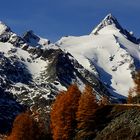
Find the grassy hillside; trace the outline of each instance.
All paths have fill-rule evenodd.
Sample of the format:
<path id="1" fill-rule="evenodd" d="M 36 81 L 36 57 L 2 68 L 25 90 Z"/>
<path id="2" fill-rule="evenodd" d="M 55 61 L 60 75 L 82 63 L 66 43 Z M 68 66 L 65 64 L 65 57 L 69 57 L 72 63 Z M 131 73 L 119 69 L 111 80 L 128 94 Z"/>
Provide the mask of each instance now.
<path id="1" fill-rule="evenodd" d="M 140 106 L 138 105 L 133 105 L 129 104 L 131 105 L 107 105 L 98 109 L 95 114 L 96 127 L 95 125 L 96 136 L 95 139 L 98 140 L 139 140 L 140 138 Z"/>

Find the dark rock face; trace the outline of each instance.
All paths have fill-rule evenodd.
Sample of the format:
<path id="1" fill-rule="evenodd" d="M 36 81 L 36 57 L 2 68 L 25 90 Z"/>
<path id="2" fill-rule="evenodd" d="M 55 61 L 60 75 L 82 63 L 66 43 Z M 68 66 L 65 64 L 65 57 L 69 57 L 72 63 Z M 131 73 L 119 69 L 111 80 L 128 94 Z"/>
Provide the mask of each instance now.
<path id="1" fill-rule="evenodd" d="M 136 44 L 140 44 L 139 43 L 138 41 L 137 38 L 130 34 L 131 33 L 126 30 L 122 28 L 120 31 L 122 33 L 125 35 L 126 35 L 127 39 Z"/>
<path id="2" fill-rule="evenodd" d="M 17 35 L 10 31 L 6 32 L 4 32 L 4 33 L 0 35 L 0 41 L 5 43 L 6 42 L 13 44 L 15 47 L 21 47 L 26 44 L 26 41 Z"/>
<path id="3" fill-rule="evenodd" d="M 42 56 L 43 50 L 41 48 L 29 47 L 28 46 L 27 50 L 29 53 L 35 56 L 36 55 L 35 59 L 36 58 L 40 58 L 38 57 Z M 26 49 L 25 48 L 25 50 L 26 50 Z"/>
<path id="4" fill-rule="evenodd" d="M 96 91 L 100 96 L 105 95 L 110 96 L 110 94 L 105 87 L 102 82 L 99 81 L 96 76 L 92 74 L 87 70 L 82 67 L 69 53 L 65 53 L 61 50 L 59 49 L 57 50 L 51 50 L 45 51 L 42 56 L 50 62 L 47 68 L 46 75 L 47 78 L 48 76 L 48 81 L 52 82 L 57 81 L 59 81 L 63 86 L 67 87 L 73 83 L 78 83 L 78 79 L 84 84 L 90 84 Z"/>
<path id="5" fill-rule="evenodd" d="M 49 65 L 47 69 L 47 75 L 49 76 L 48 80 L 52 81 L 57 80 L 59 80 L 62 84 L 63 85 L 67 87 L 72 82 L 72 78 L 73 79 L 77 78 L 74 76 L 74 67 L 71 63 L 70 59 L 68 58 L 67 54 L 63 53 L 60 49 L 58 50 L 52 50 L 48 52 L 48 55 L 46 51 L 45 53 L 47 54 L 46 57 L 51 63 Z"/>
<path id="6" fill-rule="evenodd" d="M 0 72 L 0 76 L 3 77 L 7 77 L 5 78 L 8 82 L 9 80 L 9 83 L 16 82 L 14 83 L 20 82 L 26 84 L 30 83 L 32 81 L 32 77 L 30 73 L 24 64 L 25 63 L 20 62 L 18 57 L 15 55 L 8 58 L 6 57 L 1 53 L 0 54 L 0 65 L 1 63 Z"/>
<path id="7" fill-rule="evenodd" d="M 2 34 L 0 36 L 0 41 L 3 42 L 7 42 L 10 38 L 10 34 L 6 33 Z"/>
<path id="8" fill-rule="evenodd" d="M 23 36 L 23 39 L 27 41 L 26 42 L 30 45 L 34 47 L 38 46 L 41 47 L 38 43 L 40 39 L 39 37 L 34 34 L 32 30 L 29 30 L 31 31 L 27 31 Z"/>
<path id="9" fill-rule="evenodd" d="M 38 37 L 35 35 L 34 34 L 32 30 L 30 30 L 26 32 L 23 36 L 24 39 L 29 43 L 30 43 L 30 39 L 33 39 L 39 41 L 39 37 Z"/>
<path id="10" fill-rule="evenodd" d="M 25 107 L 19 104 L 13 97 L 10 93 L 6 92 L 2 89 L 0 87 L 0 132 L 1 134 L 9 132 L 11 130 L 12 124 L 16 116 L 23 111 L 24 111 Z"/>
<path id="11" fill-rule="evenodd" d="M 9 40 L 8 42 L 12 44 L 17 47 L 20 47 L 25 44 L 25 40 L 24 40 L 20 37 L 16 35 L 13 35 Z"/>

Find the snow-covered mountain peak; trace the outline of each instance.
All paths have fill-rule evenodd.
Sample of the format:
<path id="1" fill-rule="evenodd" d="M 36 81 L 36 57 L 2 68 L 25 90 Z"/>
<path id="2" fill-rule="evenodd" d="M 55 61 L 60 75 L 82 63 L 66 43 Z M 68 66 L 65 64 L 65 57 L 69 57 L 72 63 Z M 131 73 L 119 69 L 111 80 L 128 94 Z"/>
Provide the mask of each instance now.
<path id="1" fill-rule="evenodd" d="M 23 36 L 24 40 L 26 40 L 26 42 L 30 45 L 34 47 L 39 47 L 46 46 L 50 44 L 50 41 L 47 39 L 41 37 L 37 35 L 31 30 L 27 31 Z"/>
<path id="2" fill-rule="evenodd" d="M 113 25 L 111 26 L 118 28 L 116 29 L 122 30 L 122 27 L 121 26 L 115 17 L 111 14 L 111 13 L 107 15 L 100 23 L 91 33 L 92 34 L 97 34 L 98 32 L 99 31 L 105 27 L 109 25 Z"/>
<path id="3" fill-rule="evenodd" d="M 1 21 L 0 22 L 0 35 L 4 33 L 5 32 L 10 31 L 10 29 L 6 24 Z"/>
<path id="4" fill-rule="evenodd" d="M 111 14 L 108 14 L 100 23 L 100 24 L 95 27 L 91 33 L 91 35 L 97 35 L 104 32 L 105 31 L 110 32 L 110 30 L 113 35 L 114 33 L 115 32 L 119 32 L 126 38 L 130 41 L 136 44 L 139 44 L 139 40 L 133 35 L 132 31 L 130 32 L 121 26 L 117 19 Z"/>
<path id="5" fill-rule="evenodd" d="M 109 24 L 116 24 L 116 20 L 118 22 L 116 18 L 110 13 L 103 19 L 103 21 L 108 23 Z"/>
<path id="6" fill-rule="evenodd" d="M 64 37 L 57 42 L 59 46 L 61 46 L 62 49 L 66 50 L 72 54 L 84 68 L 88 69 L 88 70 L 96 75 L 97 72 L 97 74 L 103 83 L 105 83 L 108 88 L 113 95 L 118 94 L 120 94 L 127 97 L 129 89 L 134 87 L 133 79 L 132 78 L 135 71 L 135 69 L 139 69 L 140 67 L 140 56 L 139 45 L 137 39 L 129 32 L 123 28 L 121 26 L 118 22 L 116 18 L 111 15 L 113 14 L 108 14 L 102 21 L 93 31 L 90 35 L 86 35 L 77 37 L 72 36 L 66 37 Z"/>

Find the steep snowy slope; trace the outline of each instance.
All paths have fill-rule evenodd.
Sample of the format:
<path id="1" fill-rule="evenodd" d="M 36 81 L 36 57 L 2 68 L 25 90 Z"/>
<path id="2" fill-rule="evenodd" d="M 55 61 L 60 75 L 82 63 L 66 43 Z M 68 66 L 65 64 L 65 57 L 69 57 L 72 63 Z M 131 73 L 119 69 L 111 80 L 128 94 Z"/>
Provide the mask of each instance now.
<path id="1" fill-rule="evenodd" d="M 96 75 L 98 75 L 100 79 L 104 82 L 110 91 L 113 95 L 119 94 L 125 96 L 127 96 L 129 88 L 133 87 L 134 85 L 132 78 L 133 73 L 136 69 L 140 68 L 140 54 L 139 45 L 137 42 L 136 38 L 130 33 L 121 27 L 121 26 L 115 18 L 110 14 L 105 17 L 105 18 L 92 32 L 90 35 L 88 35 L 77 37 L 72 36 L 66 37 L 64 37 L 57 42 L 57 43 L 62 49 L 66 50 L 72 54 L 78 61 L 81 65 Z"/>
<path id="2" fill-rule="evenodd" d="M 4 92 L 8 92 L 15 97 L 21 103 L 30 107 L 37 106 L 37 108 L 44 108 L 46 109 L 48 105 L 50 105 L 52 100 L 54 100 L 59 91 L 64 90 L 73 83 L 77 83 L 77 84 L 82 90 L 85 84 L 90 84 L 95 90 L 97 97 L 99 100 L 101 96 L 105 95 L 109 97 L 111 101 L 114 101 L 107 89 L 101 81 L 94 75 L 89 71 L 80 65 L 77 61 L 71 54 L 61 50 L 58 46 L 52 43 L 44 44 L 40 44 L 43 42 L 41 38 L 31 32 L 26 33 L 23 38 L 19 36 L 12 32 L 10 28 L 3 24 L 2 23 L 1 28 L 2 31 L 0 35 L 0 86 Z M 44 40 L 47 41 L 47 39 Z"/>

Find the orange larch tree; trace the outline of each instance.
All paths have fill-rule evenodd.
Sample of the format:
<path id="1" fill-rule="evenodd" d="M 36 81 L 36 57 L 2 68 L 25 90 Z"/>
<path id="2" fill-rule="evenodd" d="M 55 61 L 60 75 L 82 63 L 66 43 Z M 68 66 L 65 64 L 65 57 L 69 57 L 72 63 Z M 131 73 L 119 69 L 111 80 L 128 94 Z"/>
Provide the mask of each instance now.
<path id="1" fill-rule="evenodd" d="M 79 101 L 79 105 L 77 113 L 78 130 L 77 130 L 78 132 L 76 138 L 77 140 L 88 139 L 93 139 L 94 131 L 93 131 L 95 123 L 94 116 L 94 114 L 98 106 L 97 102 L 96 101 L 96 96 L 94 92 L 91 87 L 87 85 L 85 88 L 85 90 L 81 96 L 81 97 Z"/>
<path id="2" fill-rule="evenodd" d="M 130 89 L 128 93 L 127 103 L 130 104 L 134 103 L 133 102 L 133 94 L 134 90 L 132 89 Z"/>
<path id="3" fill-rule="evenodd" d="M 131 88 L 128 93 L 127 103 L 130 103 L 128 104 L 132 103 L 139 104 L 140 102 L 140 70 L 138 71 L 137 71 L 134 77 L 134 84 L 135 84 L 134 88 Z"/>
<path id="4" fill-rule="evenodd" d="M 58 140 L 62 139 L 63 134 L 64 122 L 64 115 L 63 111 L 64 109 L 64 105 L 63 105 L 65 102 L 65 94 L 66 94 L 65 92 L 61 92 L 56 98 L 56 99 L 52 106 L 51 115 L 50 113 L 51 119 L 51 128 L 53 136 L 53 138 L 54 140 Z"/>
<path id="5" fill-rule="evenodd" d="M 109 99 L 107 96 L 102 96 L 101 99 L 98 104 L 101 106 L 107 105 L 110 104 Z"/>
<path id="6" fill-rule="evenodd" d="M 17 116 L 13 124 L 13 128 L 11 133 L 9 137 L 7 137 L 7 140 L 39 140 L 39 130 L 37 125 L 33 118 L 29 115 L 31 114 L 27 112 L 23 113 L 22 113 Z"/>
<path id="7" fill-rule="evenodd" d="M 136 94 L 140 96 L 140 70 L 138 71 L 137 72 L 134 79 L 135 86 L 135 90 Z"/>
<path id="8" fill-rule="evenodd" d="M 75 85 L 73 85 L 69 87 L 67 91 L 62 93 L 59 95 L 58 96 L 52 107 L 51 116 L 51 126 L 53 135 L 53 139 L 56 140 L 70 140 L 74 137 L 75 133 L 76 125 L 76 111 L 77 113 L 79 99 L 81 95 L 81 93 L 77 86 Z"/>

